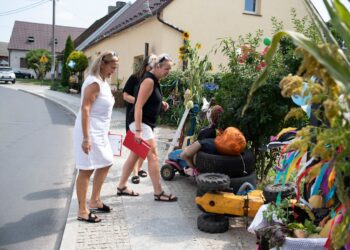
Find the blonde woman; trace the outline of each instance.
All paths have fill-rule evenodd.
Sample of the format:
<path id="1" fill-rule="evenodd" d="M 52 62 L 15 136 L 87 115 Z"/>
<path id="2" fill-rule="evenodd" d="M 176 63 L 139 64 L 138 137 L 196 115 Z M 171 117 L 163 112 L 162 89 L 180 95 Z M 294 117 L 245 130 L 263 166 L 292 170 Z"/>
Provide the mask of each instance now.
<path id="1" fill-rule="evenodd" d="M 141 139 L 145 139 L 151 147 L 147 157 L 149 175 L 151 179 L 154 191 L 154 201 L 165 201 L 170 202 L 177 201 L 177 197 L 171 194 L 165 194 L 161 186 L 157 148 L 156 139 L 153 130 L 156 126 L 156 121 L 162 108 L 165 112 L 169 106 L 166 102 L 162 101 L 162 94 L 160 89 L 159 80 L 168 75 L 169 72 L 172 66 L 172 60 L 170 56 L 166 54 L 163 54 L 157 57 L 155 64 L 151 71 L 146 73 L 140 85 L 136 96 L 135 105 L 133 111 L 134 116 L 132 116 L 133 120 L 129 126 L 129 128 L 135 135 L 136 142 L 141 143 Z M 134 153 L 132 151 L 124 164 L 122 174 L 117 189 L 117 195 L 121 195 L 138 196 L 139 194 L 133 191 L 126 186 L 127 181 L 139 157 Z"/>
<path id="2" fill-rule="evenodd" d="M 81 107 L 77 116 L 74 129 L 74 143 L 76 167 L 79 171 L 76 183 L 76 189 L 79 205 L 78 220 L 93 223 L 102 221 L 94 212 L 110 212 L 111 208 L 103 203 L 100 196 L 102 186 L 109 169 L 113 164 L 113 153 L 108 138 L 108 134 L 114 102 L 114 98 L 107 80 L 116 70 L 118 62 L 118 58 L 114 52 L 107 51 L 101 54 L 91 66 L 90 72 L 82 86 L 81 95 Z M 89 203 L 89 208 L 87 205 L 87 193 L 90 177 L 94 173 L 92 192 Z"/>

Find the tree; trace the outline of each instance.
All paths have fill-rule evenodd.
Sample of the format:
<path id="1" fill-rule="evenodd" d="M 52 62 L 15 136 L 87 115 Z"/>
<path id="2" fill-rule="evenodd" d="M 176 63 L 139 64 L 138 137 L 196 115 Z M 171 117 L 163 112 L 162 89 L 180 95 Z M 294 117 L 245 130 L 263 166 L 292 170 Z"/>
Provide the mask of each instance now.
<path id="1" fill-rule="evenodd" d="M 50 52 L 44 49 L 38 49 L 36 50 L 32 50 L 27 53 L 25 59 L 27 63 L 28 67 L 28 68 L 33 69 L 36 75 L 37 79 L 43 79 L 48 71 L 50 71 L 52 61 L 52 57 Z M 44 59 L 42 58 L 46 58 L 45 60 L 41 60 L 39 59 Z"/>
<path id="2" fill-rule="evenodd" d="M 83 52 L 79 51 L 73 51 L 69 56 L 67 59 L 66 64 L 70 69 L 70 71 L 74 73 L 78 73 L 79 81 L 81 83 L 83 78 L 83 74 L 84 70 L 88 67 L 88 60 L 86 56 Z"/>
<path id="3" fill-rule="evenodd" d="M 70 35 L 69 35 L 66 41 L 64 53 L 62 64 L 62 72 L 61 85 L 64 86 L 68 86 L 69 79 L 70 75 L 70 69 L 71 68 L 67 67 L 67 60 L 69 56 L 74 50 L 74 45 Z"/>

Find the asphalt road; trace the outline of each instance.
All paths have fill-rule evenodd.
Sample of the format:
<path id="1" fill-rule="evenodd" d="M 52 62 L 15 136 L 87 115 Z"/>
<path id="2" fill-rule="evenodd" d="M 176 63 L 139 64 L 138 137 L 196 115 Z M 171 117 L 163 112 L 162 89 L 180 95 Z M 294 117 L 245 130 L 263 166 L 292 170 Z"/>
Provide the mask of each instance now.
<path id="1" fill-rule="evenodd" d="M 72 139 L 74 116 L 58 105 L 39 97 L 26 93 L 5 88 L 0 88 L 0 198 L 1 202 L 0 209 L 0 250 L 7 249 L 30 249 L 34 250 L 45 249 L 59 249 L 71 198 L 75 174 Z"/>

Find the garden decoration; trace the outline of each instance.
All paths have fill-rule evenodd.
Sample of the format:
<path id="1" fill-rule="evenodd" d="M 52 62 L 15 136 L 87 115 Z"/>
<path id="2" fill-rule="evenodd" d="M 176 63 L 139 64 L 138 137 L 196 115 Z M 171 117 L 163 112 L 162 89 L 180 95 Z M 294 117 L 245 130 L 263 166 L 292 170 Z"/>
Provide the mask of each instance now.
<path id="1" fill-rule="evenodd" d="M 294 152 L 291 161 L 292 162 L 298 154 L 307 154 L 311 159 L 307 162 L 300 165 L 296 171 L 297 200 L 305 199 L 317 209 L 326 209 L 329 213 L 320 222 L 311 221 L 311 225 L 322 228 L 318 235 L 328 238 L 324 246 L 329 249 L 350 249 L 350 164 L 349 160 L 350 150 L 350 122 L 347 118 L 350 104 L 350 71 L 349 54 L 345 54 L 337 44 L 328 30 L 324 29 L 326 39 L 323 44 L 317 45 L 300 33 L 288 31 L 283 31 L 276 33 L 272 40 L 271 47 L 266 55 L 267 67 L 252 86 L 244 112 L 249 105 L 254 92 L 263 85 L 270 67 L 272 58 L 282 37 L 289 36 L 298 47 L 297 50 L 304 59 L 296 75 L 289 75 L 282 80 L 280 85 L 283 97 L 290 97 L 295 94 L 304 97 L 311 93 L 307 104 L 315 104 L 319 107 L 311 113 L 319 120 L 317 125 L 308 125 L 300 129 L 292 143 L 288 146 L 286 152 Z M 323 0 L 331 18 L 330 22 L 343 40 L 346 47 L 350 47 L 350 13 L 339 0 L 329 1 Z M 287 167 L 282 178 L 286 179 L 290 171 Z M 323 21 L 316 19 L 320 27 L 324 27 Z M 304 228 L 310 226 L 310 223 L 299 225 Z M 303 92 L 305 82 L 307 86 L 307 90 Z M 306 1 L 310 7 L 311 2 Z M 320 215 L 320 212 L 312 211 Z M 288 225 L 294 222 L 288 221 Z"/>
<path id="2" fill-rule="evenodd" d="M 271 43 L 271 39 L 266 37 L 266 38 L 263 39 L 263 42 L 265 46 L 269 46 Z"/>
<path id="3" fill-rule="evenodd" d="M 208 59 L 207 55 L 202 58 L 197 54 L 202 45 L 197 42 L 193 48 L 189 39 L 190 36 L 188 32 L 183 32 L 184 45 L 179 48 L 179 57 L 187 67 L 184 72 L 181 80 L 187 87 L 187 88 L 184 94 L 184 102 L 185 110 L 182 117 L 172 141 L 170 148 L 168 150 L 168 154 L 177 146 L 182 145 L 185 138 L 189 138 L 194 135 L 195 130 L 196 126 L 197 115 L 199 111 L 199 106 L 202 99 L 203 93 L 203 86 L 202 86 L 206 79 L 206 72 L 211 69 L 211 64 Z M 189 128 L 185 137 L 184 127 L 186 123 L 186 120 L 189 114 L 190 114 Z"/>

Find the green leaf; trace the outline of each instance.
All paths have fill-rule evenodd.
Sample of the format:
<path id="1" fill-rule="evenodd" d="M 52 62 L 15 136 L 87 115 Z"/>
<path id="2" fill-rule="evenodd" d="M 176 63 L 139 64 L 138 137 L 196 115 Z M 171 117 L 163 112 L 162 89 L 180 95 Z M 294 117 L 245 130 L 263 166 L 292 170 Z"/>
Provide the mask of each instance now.
<path id="1" fill-rule="evenodd" d="M 339 18 L 349 30 L 350 28 L 350 14 L 347 8 L 338 0 L 334 0 L 334 6 L 336 10 L 337 14 Z"/>
<path id="2" fill-rule="evenodd" d="M 346 45 L 346 46 L 350 47 L 350 19 L 348 10 L 341 4 L 338 0 L 334 2 L 334 7 L 330 5 L 330 3 L 326 0 L 324 0 L 324 3 L 328 11 L 331 18 L 331 20 L 330 21 L 344 41 Z"/>

